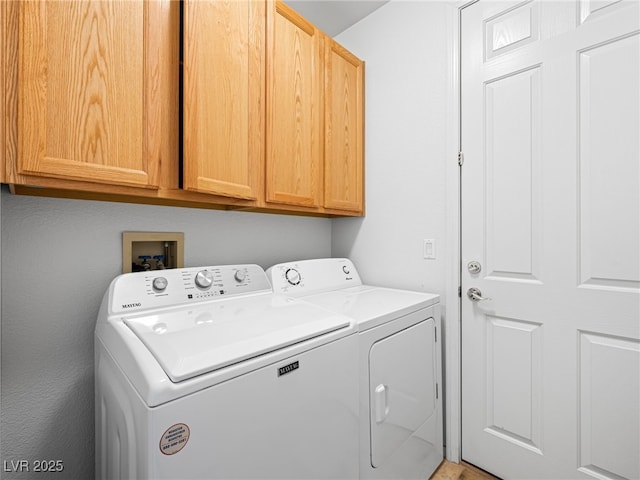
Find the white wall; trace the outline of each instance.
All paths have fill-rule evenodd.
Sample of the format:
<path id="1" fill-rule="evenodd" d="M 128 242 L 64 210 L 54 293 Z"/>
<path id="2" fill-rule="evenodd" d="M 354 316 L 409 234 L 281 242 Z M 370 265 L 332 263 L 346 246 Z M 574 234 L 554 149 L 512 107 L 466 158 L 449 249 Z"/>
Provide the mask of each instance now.
<path id="1" fill-rule="evenodd" d="M 233 263 L 257 263 L 266 268 L 272 264 L 293 259 L 330 256 L 331 220 L 318 218 L 218 211 L 16 196 L 10 194 L 3 185 L 1 196 L 2 270 L 1 405 L 2 461 L 63 460 L 65 470 L 55 478 L 89 479 L 94 477 L 93 376 L 93 335 L 98 307 L 111 279 L 121 272 L 122 231 L 180 231 L 185 233 L 185 266 Z M 33 473 L 12 474 L 11 478 L 33 478 Z"/>
<path id="2" fill-rule="evenodd" d="M 446 218 L 445 165 L 447 129 L 447 107 L 450 100 L 448 69 L 452 58 L 448 54 L 446 19 L 448 6 L 444 2 L 392 0 L 335 38 L 366 62 L 365 167 L 366 218 L 333 220 L 332 250 L 333 256 L 346 256 L 352 259 L 366 282 L 437 293 L 444 296 L 446 283 L 447 250 L 452 244 L 447 236 L 448 222 L 455 222 L 455 218 Z M 423 239 L 436 239 L 436 260 L 423 260 Z"/>
<path id="3" fill-rule="evenodd" d="M 457 199 L 456 131 L 457 105 L 454 94 L 455 58 L 455 0 L 392 0 L 335 38 L 366 62 L 365 165 L 366 218 L 333 220 L 332 255 L 349 257 L 355 262 L 365 282 L 441 294 L 442 303 L 443 375 L 445 382 L 445 429 L 448 460 L 459 461 L 459 419 L 456 404 L 458 396 L 458 318 L 456 252 L 458 246 Z M 436 260 L 424 260 L 423 255 L 423 239 L 436 239 Z"/>

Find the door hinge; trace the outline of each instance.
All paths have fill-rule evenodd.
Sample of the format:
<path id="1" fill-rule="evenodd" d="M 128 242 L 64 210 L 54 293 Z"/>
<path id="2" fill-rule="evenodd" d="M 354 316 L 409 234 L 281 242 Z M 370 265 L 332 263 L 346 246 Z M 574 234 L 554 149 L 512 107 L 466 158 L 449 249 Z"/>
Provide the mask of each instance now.
<path id="1" fill-rule="evenodd" d="M 439 399 L 439 386 L 436 382 L 436 399 Z"/>
<path id="2" fill-rule="evenodd" d="M 438 339 L 437 338 L 437 327 L 435 327 L 434 330 L 434 340 L 437 344 Z"/>
<path id="3" fill-rule="evenodd" d="M 458 297 L 461 298 L 462 298 L 462 288 L 460 285 L 458 288 Z"/>
<path id="4" fill-rule="evenodd" d="M 460 167 L 463 166 L 464 162 L 464 154 L 461 150 L 458 154 L 458 164 Z"/>

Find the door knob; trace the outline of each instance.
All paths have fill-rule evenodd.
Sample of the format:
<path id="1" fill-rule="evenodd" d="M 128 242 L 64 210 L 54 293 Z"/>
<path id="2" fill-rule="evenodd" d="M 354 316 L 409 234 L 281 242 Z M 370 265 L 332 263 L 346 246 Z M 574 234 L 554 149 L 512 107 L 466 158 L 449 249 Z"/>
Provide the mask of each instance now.
<path id="1" fill-rule="evenodd" d="M 473 287 L 468 289 L 467 294 L 468 298 L 475 302 L 478 302 L 486 300 L 490 300 L 491 298 L 482 296 L 482 292 L 477 288 Z"/>

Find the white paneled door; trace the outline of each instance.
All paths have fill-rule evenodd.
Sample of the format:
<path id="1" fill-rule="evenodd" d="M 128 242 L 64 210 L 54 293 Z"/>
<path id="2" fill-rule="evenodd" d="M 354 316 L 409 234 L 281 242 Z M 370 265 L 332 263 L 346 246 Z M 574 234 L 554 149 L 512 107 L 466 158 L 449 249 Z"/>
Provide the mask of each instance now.
<path id="1" fill-rule="evenodd" d="M 640 479 L 640 0 L 598 0 L 490 2 L 481 1 L 462 9 L 461 66 L 462 146 L 465 161 L 462 170 L 462 458 L 505 479 Z M 467 296 L 470 288 L 478 289 L 473 300 Z"/>

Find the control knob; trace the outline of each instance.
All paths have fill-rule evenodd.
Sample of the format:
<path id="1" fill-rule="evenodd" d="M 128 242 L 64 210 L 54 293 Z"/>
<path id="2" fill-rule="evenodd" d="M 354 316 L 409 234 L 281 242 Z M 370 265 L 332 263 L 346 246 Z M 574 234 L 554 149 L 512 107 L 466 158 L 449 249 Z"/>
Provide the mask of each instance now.
<path id="1" fill-rule="evenodd" d="M 203 289 L 208 289 L 212 285 L 213 281 L 213 277 L 212 273 L 206 270 L 202 270 L 197 273 L 195 277 L 195 284 L 199 287 Z"/>
<path id="2" fill-rule="evenodd" d="M 152 282 L 152 286 L 155 291 L 161 292 L 165 290 L 167 288 L 168 284 L 168 280 L 164 277 L 155 277 Z"/>
<path id="3" fill-rule="evenodd" d="M 285 277 L 289 284 L 293 285 L 297 285 L 299 284 L 301 280 L 301 276 L 299 272 L 295 269 L 291 268 L 288 268 L 285 273 Z"/>
<path id="4" fill-rule="evenodd" d="M 245 282 L 247 274 L 246 271 L 242 270 L 237 270 L 234 275 L 234 279 L 239 283 Z"/>

